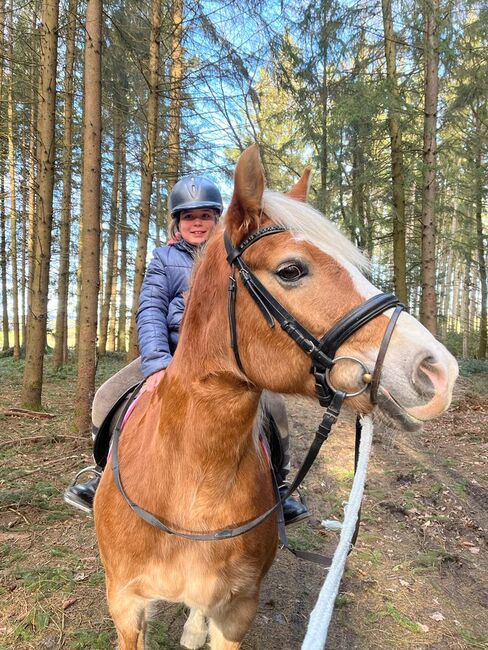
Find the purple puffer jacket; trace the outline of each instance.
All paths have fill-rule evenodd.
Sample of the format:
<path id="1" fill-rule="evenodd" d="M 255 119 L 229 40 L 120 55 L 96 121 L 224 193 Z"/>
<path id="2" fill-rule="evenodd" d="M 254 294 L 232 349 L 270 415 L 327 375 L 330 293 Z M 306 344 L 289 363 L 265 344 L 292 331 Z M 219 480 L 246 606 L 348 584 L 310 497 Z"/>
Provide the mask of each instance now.
<path id="1" fill-rule="evenodd" d="M 146 377 L 168 366 L 171 360 L 177 345 L 180 325 L 184 308 L 184 293 L 188 290 L 190 276 L 197 247 L 182 240 L 174 245 L 157 248 L 149 265 L 141 289 L 139 307 L 136 317 L 143 375 Z"/>

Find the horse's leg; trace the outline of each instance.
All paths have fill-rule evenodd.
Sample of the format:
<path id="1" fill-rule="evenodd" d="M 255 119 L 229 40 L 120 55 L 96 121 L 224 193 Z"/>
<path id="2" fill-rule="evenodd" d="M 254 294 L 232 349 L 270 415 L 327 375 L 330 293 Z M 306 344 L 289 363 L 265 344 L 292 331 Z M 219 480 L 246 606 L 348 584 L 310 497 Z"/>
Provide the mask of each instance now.
<path id="1" fill-rule="evenodd" d="M 144 650 L 145 622 L 145 610 L 146 600 L 134 594 L 129 590 L 112 589 L 108 586 L 107 591 L 107 597 L 110 613 L 115 625 L 118 637 L 118 650 Z"/>
<path id="2" fill-rule="evenodd" d="M 211 641 L 210 646 L 211 650 L 237 650 L 241 647 L 241 643 L 251 624 L 255 617 L 258 603 L 258 593 L 252 596 L 237 597 L 225 608 L 212 612 L 209 624 Z"/>
<path id="3" fill-rule="evenodd" d="M 203 647 L 205 645 L 208 633 L 208 626 L 205 618 L 201 610 L 192 608 L 190 611 L 189 616 L 184 626 L 183 632 L 180 641 L 180 645 L 186 648 L 193 650 Z"/>

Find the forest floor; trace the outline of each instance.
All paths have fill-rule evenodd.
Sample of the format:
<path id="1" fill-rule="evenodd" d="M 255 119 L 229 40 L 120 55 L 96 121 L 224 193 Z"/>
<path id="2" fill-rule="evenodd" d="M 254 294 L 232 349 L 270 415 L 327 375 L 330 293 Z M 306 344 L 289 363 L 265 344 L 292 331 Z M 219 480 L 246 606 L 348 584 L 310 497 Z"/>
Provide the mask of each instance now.
<path id="1" fill-rule="evenodd" d="M 416 434 L 377 433 L 368 474 L 361 529 L 356 549 L 351 553 L 336 604 L 327 647 L 339 650 L 424 649 L 435 650 L 488 648 L 488 559 L 487 555 L 488 509 L 488 372 L 461 377 L 452 407 L 443 417 Z M 0 416 L 0 650 L 97 649 L 114 648 L 115 635 L 104 598 L 104 576 L 99 562 L 92 520 L 64 505 L 61 495 L 77 470 L 90 462 L 90 442 L 75 435 L 72 428 L 74 379 L 72 368 L 55 374 L 47 363 L 44 392 L 44 406 L 55 418 L 43 420 Z M 263 586 L 258 616 L 242 647 L 246 650 L 298 650 L 324 577 L 324 569 L 300 560 L 281 550 Z M 318 524 L 322 518 L 342 518 L 343 504 L 352 483 L 353 418 L 348 414 L 339 423 L 306 482 L 306 495 L 314 517 L 293 530 L 291 535 L 294 546 L 332 553 L 338 538 L 337 533 L 325 533 Z M 288 402 L 292 428 L 292 457 L 297 465 L 320 420 L 320 410 L 310 401 L 292 397 Z M 172 605 L 164 608 L 162 623 L 152 625 L 148 648 L 175 650 L 185 617 L 184 607 Z M 14 365 L 11 359 L 0 359 L 0 407 L 19 406 L 22 364 Z M 122 362 L 110 358 L 99 367 L 99 383 L 117 369 Z"/>

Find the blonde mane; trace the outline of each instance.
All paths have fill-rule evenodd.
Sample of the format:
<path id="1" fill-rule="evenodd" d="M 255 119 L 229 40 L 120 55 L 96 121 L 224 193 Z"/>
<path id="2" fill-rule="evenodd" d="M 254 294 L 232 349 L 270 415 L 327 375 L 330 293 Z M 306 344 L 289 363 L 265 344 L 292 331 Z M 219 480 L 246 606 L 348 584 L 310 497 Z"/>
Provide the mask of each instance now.
<path id="1" fill-rule="evenodd" d="M 353 244 L 340 232 L 338 228 L 321 213 L 308 204 L 294 199 L 283 194 L 266 189 L 263 195 L 263 211 L 275 223 L 283 226 L 293 233 L 298 240 L 305 240 L 329 255 L 347 261 L 363 271 L 369 270 L 370 262 L 357 247 Z"/>

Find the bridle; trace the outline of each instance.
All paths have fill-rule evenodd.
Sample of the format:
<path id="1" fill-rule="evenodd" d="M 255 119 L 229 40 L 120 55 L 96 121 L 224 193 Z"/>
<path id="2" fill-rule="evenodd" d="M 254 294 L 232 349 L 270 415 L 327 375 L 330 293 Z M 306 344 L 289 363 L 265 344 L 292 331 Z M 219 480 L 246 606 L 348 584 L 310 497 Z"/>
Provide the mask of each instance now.
<path id="1" fill-rule="evenodd" d="M 131 404 L 130 399 L 117 423 L 112 440 L 112 469 L 116 485 L 130 507 L 140 518 L 163 532 L 194 541 L 213 541 L 232 538 L 248 532 L 266 520 L 301 484 L 337 419 L 345 399 L 359 395 L 370 387 L 371 403 L 376 404 L 384 359 L 397 320 L 404 307 L 394 294 L 377 294 L 348 313 L 327 332 L 322 338 L 318 339 L 278 302 L 254 274 L 242 258 L 242 253 L 261 238 L 286 231 L 283 226 L 271 225 L 257 230 L 251 234 L 235 249 L 228 234 L 224 230 L 224 240 L 228 261 L 232 269 L 228 290 L 228 312 L 231 344 L 238 367 L 245 374 L 237 343 L 236 303 L 237 289 L 236 270 L 240 274 L 243 284 L 265 317 L 269 327 L 274 327 L 276 320 L 282 328 L 311 359 L 311 371 L 315 378 L 316 393 L 320 403 L 326 410 L 308 452 L 294 480 L 284 496 L 279 496 L 274 506 L 252 520 L 234 527 L 200 533 L 175 530 L 135 503 L 125 492 L 120 475 L 118 452 L 119 437 L 124 416 Z M 372 375 L 364 363 L 352 356 L 335 356 L 339 347 L 355 332 L 388 309 L 395 308 L 384 334 Z M 342 360 L 350 360 L 360 365 L 364 372 L 362 377 L 364 385 L 357 391 L 349 393 L 338 389 L 331 383 L 329 374 L 334 364 Z M 283 522 L 281 517 L 278 522 L 283 531 Z"/>
<path id="2" fill-rule="evenodd" d="M 387 349 L 397 320 L 404 307 L 393 293 L 375 295 L 348 313 L 325 334 L 319 340 L 277 301 L 268 289 L 262 284 L 242 258 L 242 253 L 258 240 L 266 236 L 286 232 L 284 226 L 272 225 L 258 230 L 249 235 L 236 249 L 232 244 L 227 232 L 223 232 L 228 261 L 232 268 L 232 274 L 229 279 L 228 296 L 228 310 L 231 345 L 238 367 L 245 374 L 238 347 L 235 309 L 237 290 L 236 271 L 239 272 L 243 284 L 267 320 L 269 327 L 274 327 L 276 320 L 282 328 L 311 359 L 311 371 L 315 376 L 317 396 L 321 405 L 327 408 L 338 393 L 342 392 L 335 388 L 330 379 L 330 371 L 338 361 L 348 360 L 359 364 L 363 371 L 363 386 L 355 392 L 343 392 L 344 398 L 358 396 L 370 387 L 370 400 L 376 405 L 382 369 Z M 392 307 L 395 308 L 383 337 L 372 375 L 363 362 L 352 356 L 335 357 L 338 349 L 349 337 L 366 324 Z"/>

